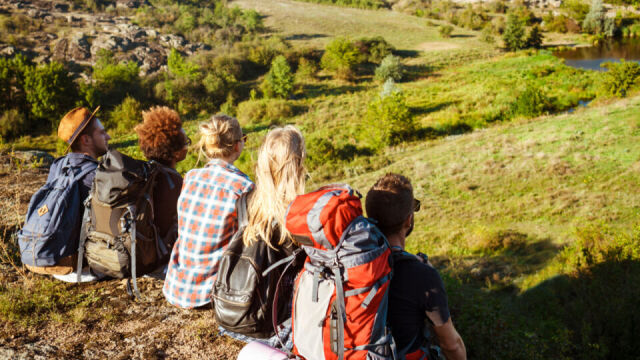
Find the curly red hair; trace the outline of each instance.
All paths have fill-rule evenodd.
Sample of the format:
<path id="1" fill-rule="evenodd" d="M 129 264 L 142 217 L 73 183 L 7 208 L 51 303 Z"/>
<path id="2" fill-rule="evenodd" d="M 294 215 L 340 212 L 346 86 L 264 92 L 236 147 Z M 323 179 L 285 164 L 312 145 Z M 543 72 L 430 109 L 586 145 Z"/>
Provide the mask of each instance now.
<path id="1" fill-rule="evenodd" d="M 187 142 L 186 137 L 182 132 L 182 122 L 177 112 L 165 106 L 157 106 L 142 112 L 143 123 L 138 125 L 134 129 L 138 135 L 139 139 L 139 146 L 147 159 L 157 161 L 165 165 L 169 164 L 174 160 L 176 152 L 184 148 Z"/>

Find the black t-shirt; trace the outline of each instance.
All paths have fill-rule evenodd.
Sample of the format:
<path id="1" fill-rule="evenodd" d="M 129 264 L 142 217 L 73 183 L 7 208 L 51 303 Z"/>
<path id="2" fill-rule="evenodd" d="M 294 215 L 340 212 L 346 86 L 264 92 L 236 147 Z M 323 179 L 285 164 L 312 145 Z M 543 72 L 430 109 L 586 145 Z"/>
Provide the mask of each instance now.
<path id="1" fill-rule="evenodd" d="M 415 339 L 408 351 L 411 352 L 417 350 L 422 342 L 423 327 L 427 318 L 434 325 L 439 326 L 447 322 L 450 316 L 445 289 L 441 277 L 435 268 L 422 262 L 417 256 L 405 252 L 401 254 L 394 253 L 394 271 L 390 286 L 388 314 L 392 334 L 398 349 L 403 350 Z"/>

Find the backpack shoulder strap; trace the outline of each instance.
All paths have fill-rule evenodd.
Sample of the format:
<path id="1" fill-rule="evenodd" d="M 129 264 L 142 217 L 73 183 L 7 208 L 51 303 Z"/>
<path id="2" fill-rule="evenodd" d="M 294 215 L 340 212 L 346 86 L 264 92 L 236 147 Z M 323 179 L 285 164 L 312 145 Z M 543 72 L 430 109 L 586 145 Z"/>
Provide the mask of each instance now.
<path id="1" fill-rule="evenodd" d="M 247 200 L 248 194 L 246 193 L 240 196 L 236 204 L 238 220 L 238 224 L 239 228 L 240 229 L 247 226 L 248 224 L 248 219 Z"/>

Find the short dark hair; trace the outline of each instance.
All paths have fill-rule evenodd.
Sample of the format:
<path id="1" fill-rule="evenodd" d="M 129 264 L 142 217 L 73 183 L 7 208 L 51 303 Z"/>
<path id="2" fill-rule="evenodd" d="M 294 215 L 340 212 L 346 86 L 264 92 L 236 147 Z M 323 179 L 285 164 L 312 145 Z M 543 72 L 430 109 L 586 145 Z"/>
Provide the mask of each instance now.
<path id="1" fill-rule="evenodd" d="M 71 144 L 70 149 L 75 152 L 80 150 L 80 143 L 79 138 L 80 140 L 81 136 L 86 135 L 91 136 L 95 130 L 96 128 L 96 117 L 93 117 L 85 127 L 78 135 L 75 139 L 73 143 Z"/>
<path id="2" fill-rule="evenodd" d="M 402 228 L 403 223 L 413 211 L 414 197 L 411 182 L 405 177 L 401 175 L 392 173 L 388 173 L 382 177 L 380 177 L 367 193 L 365 205 L 368 217 L 375 219 L 383 233 L 388 236 L 397 232 Z"/>
<path id="3" fill-rule="evenodd" d="M 182 132 L 182 122 L 177 112 L 165 106 L 157 106 L 142 112 L 143 123 L 136 126 L 135 130 L 139 138 L 139 146 L 147 159 L 157 161 L 165 165 L 169 165 L 178 151 L 182 150 L 187 143 L 187 138 Z"/>

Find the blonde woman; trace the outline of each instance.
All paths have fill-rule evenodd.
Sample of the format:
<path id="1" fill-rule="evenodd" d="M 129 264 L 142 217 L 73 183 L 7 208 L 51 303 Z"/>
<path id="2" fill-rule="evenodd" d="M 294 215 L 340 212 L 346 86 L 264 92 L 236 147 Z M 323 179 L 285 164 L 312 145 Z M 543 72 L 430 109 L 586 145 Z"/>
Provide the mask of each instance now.
<path id="1" fill-rule="evenodd" d="M 185 174 L 182 190 L 178 202 L 178 238 L 173 248 L 163 289 L 164 296 L 171 304 L 184 308 L 200 307 L 211 302 L 210 295 L 218 268 L 218 262 L 226 245 L 238 228 L 236 205 L 238 199 L 252 190 L 254 185 L 248 177 L 233 165 L 243 151 L 245 139 L 237 119 L 226 115 L 216 115 L 200 126 L 201 139 L 198 145 L 209 161 L 204 168 L 194 169 Z"/>
<path id="2" fill-rule="evenodd" d="M 304 139 L 300 131 L 292 126 L 273 129 L 267 135 L 259 151 L 257 163 L 255 169 L 256 189 L 248 196 L 248 224 L 243 233 L 244 247 L 267 246 L 268 262 L 272 264 L 292 254 L 298 247 L 285 227 L 285 217 L 288 206 L 297 196 L 304 193 L 306 172 L 304 165 L 305 151 Z M 278 315 L 277 323 L 281 324 L 279 334 L 283 343 L 287 342 L 290 332 L 290 306 L 295 276 L 303 263 L 298 261 L 293 268 L 286 271 L 278 291 Z M 259 298 L 264 298 L 270 309 L 273 302 L 274 288 L 273 280 L 278 280 L 283 269 L 278 267 L 265 279 L 265 293 Z M 247 342 L 259 339 L 221 329 L 222 333 Z M 272 338 L 258 340 L 274 347 L 279 347 L 280 342 L 274 335 Z M 269 316 L 267 328 L 272 328 Z M 290 340 L 285 347 L 291 348 Z"/>

